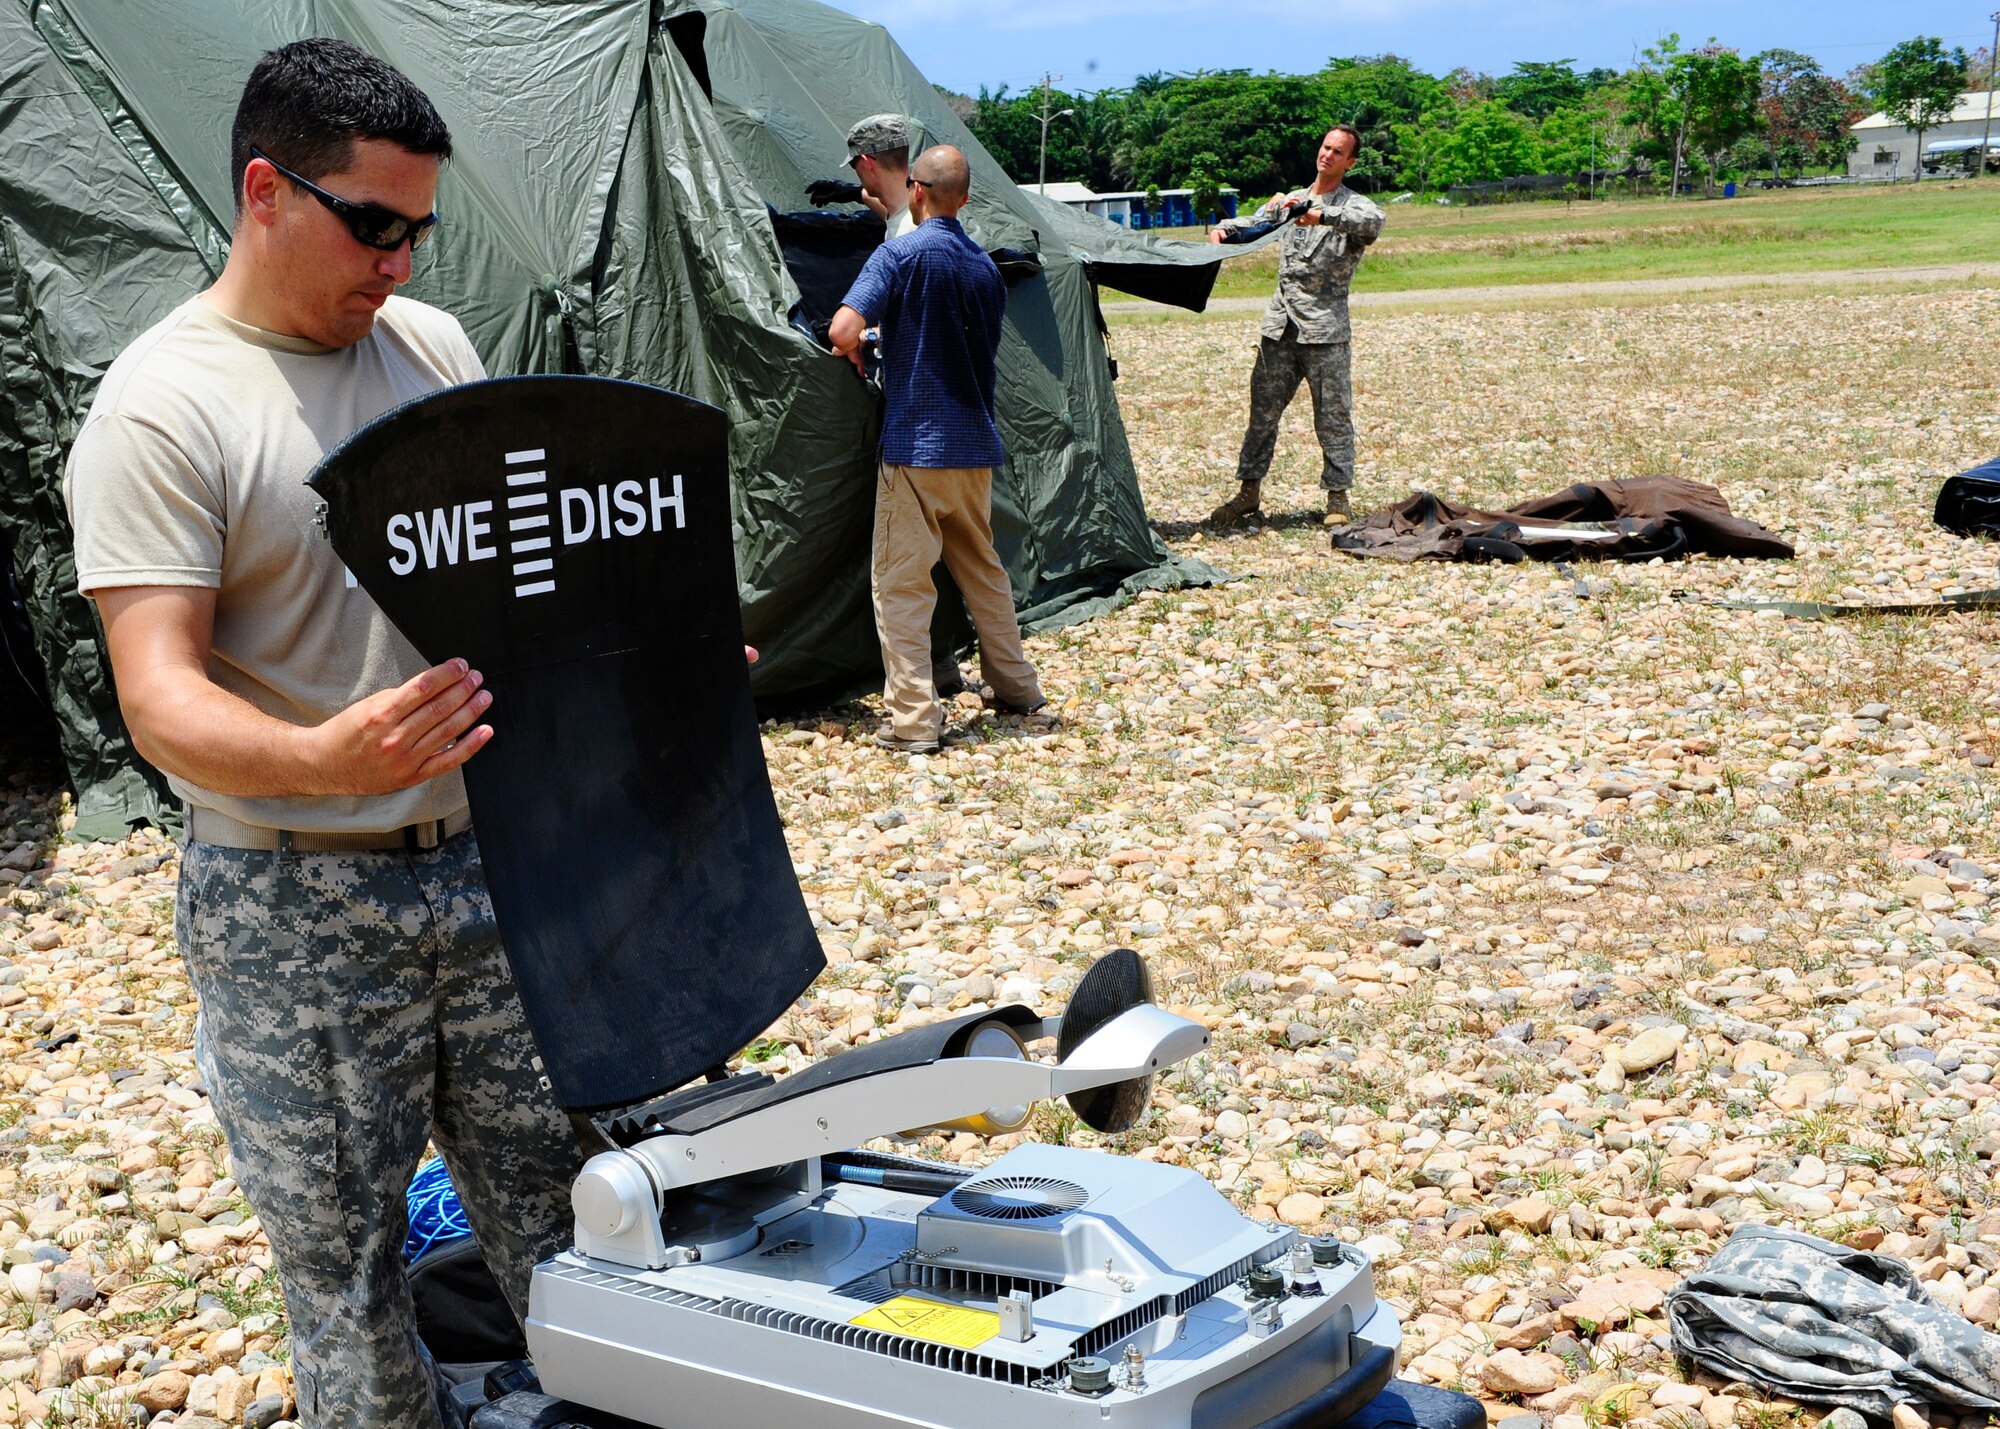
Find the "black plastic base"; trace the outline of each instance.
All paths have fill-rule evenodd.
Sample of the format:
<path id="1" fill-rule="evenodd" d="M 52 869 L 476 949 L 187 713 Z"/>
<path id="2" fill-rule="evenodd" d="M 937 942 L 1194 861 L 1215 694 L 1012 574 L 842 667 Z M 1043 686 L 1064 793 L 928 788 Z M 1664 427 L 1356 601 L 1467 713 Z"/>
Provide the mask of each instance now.
<path id="1" fill-rule="evenodd" d="M 1341 1419 L 1283 1417 L 1271 1423 L 1290 1429 L 1483 1429 L 1487 1419 L 1480 1403 L 1474 1398 L 1441 1388 L 1391 1379 L 1371 1401 Z M 645 1429 L 633 1421 L 601 1413 L 530 1391 L 519 1391 L 495 1400 L 472 1414 L 466 1429 Z"/>
<path id="2" fill-rule="evenodd" d="M 1439 1387 L 1392 1379 L 1377 1397 L 1344 1422 L 1338 1429 L 1482 1429 L 1487 1421 L 1484 1406 L 1473 1397 Z"/>

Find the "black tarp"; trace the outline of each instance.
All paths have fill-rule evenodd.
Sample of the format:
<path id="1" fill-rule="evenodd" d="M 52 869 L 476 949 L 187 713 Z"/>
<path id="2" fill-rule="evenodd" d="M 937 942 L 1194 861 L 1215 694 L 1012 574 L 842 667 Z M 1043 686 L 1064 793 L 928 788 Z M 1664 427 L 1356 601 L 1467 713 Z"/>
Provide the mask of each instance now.
<path id="1" fill-rule="evenodd" d="M 2000 457 L 1947 479 L 1941 487 L 1934 508 L 1934 520 L 1938 525 L 1963 536 L 2000 537 Z"/>
<path id="2" fill-rule="evenodd" d="M 159 814 L 163 789 L 134 758 L 116 711 L 93 609 L 75 594 L 59 480 L 62 458 L 106 364 L 131 339 L 219 273 L 228 237 L 227 129 L 241 85 L 259 52 L 304 34 L 340 34 L 393 61 L 429 93 L 453 128 L 456 149 L 437 201 L 446 221 L 407 291 L 458 315 L 491 372 L 607 375 L 663 386 L 727 410 L 739 594 L 748 637 L 763 650 L 755 690 L 766 708 L 855 689 L 880 669 L 867 593 L 876 394 L 786 321 L 800 296 L 769 214 L 804 209 L 808 181 L 843 174 L 844 128 L 857 116 L 900 109 L 928 138 L 964 147 L 975 171 L 966 227 L 985 247 L 1038 254 L 1043 269 L 1012 286 L 999 383 L 999 419 L 1010 457 L 995 479 L 995 538 L 1029 629 L 1069 623 L 1140 590 L 1213 579 L 1213 570 L 1169 555 L 1147 522 L 1100 332 L 1095 282 L 1199 308 L 1223 255 L 1205 245 L 1142 238 L 1014 187 L 884 30 L 808 0 L 463 0 L 450 4 L 379 0 L 0 0 L 0 526 L 11 536 L 78 794 L 78 835 L 100 837 Z"/>

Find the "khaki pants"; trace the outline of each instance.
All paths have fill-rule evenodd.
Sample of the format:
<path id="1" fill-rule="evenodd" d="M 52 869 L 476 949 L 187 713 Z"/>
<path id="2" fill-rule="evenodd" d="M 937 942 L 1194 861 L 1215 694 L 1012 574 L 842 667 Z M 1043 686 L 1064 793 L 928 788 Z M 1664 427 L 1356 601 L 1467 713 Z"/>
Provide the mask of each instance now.
<path id="1" fill-rule="evenodd" d="M 937 596 L 931 573 L 940 557 L 959 587 L 979 641 L 982 677 L 1001 701 L 1026 708 L 1042 703 L 1038 676 L 1023 652 L 1009 578 L 992 545 L 990 505 L 991 468 L 919 468 L 882 464 L 879 471 L 873 542 L 872 592 L 885 673 L 885 701 L 895 736 L 932 742 L 942 735 L 943 713 L 932 680 L 930 628 Z"/>

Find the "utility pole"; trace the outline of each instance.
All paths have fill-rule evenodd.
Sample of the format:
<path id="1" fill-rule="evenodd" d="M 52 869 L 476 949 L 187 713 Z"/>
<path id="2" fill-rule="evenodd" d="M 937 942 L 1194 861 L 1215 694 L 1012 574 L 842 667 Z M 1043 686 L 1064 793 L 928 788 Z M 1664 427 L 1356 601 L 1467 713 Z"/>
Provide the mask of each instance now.
<path id="1" fill-rule="evenodd" d="M 1040 116 L 1041 136 L 1038 176 L 1038 194 L 1045 197 L 1047 143 L 1049 126 L 1054 119 L 1074 115 L 1073 109 L 1063 109 L 1052 114 L 1050 110 L 1051 98 L 1051 78 L 1045 71 L 1042 83 L 1042 99 Z M 1056 75 L 1055 80 L 1059 81 L 1063 78 Z"/>
<path id="2" fill-rule="evenodd" d="M 1595 195 L 1596 162 L 1595 157 L 1596 118 L 1592 117 L 1590 132 L 1590 198 L 1594 203 Z"/>
<path id="3" fill-rule="evenodd" d="M 1987 167 L 1992 131 L 1993 101 L 1996 67 L 2000 67 L 2000 11 L 1996 11 L 1992 16 L 1995 26 L 1993 47 L 1989 52 L 1989 82 L 1985 121 L 1985 130 L 1979 154 L 1978 173 L 1983 176 Z"/>

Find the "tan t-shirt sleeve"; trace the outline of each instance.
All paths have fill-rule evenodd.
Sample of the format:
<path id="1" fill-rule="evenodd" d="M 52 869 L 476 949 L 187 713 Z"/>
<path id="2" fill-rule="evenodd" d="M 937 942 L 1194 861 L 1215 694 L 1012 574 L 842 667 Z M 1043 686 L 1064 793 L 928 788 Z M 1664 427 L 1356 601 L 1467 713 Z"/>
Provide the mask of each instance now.
<path id="1" fill-rule="evenodd" d="M 455 385 L 483 380 L 487 375 L 482 362 L 461 324 L 448 313 L 401 299 L 392 299 L 397 339 L 409 346 Z"/>
<path id="2" fill-rule="evenodd" d="M 87 594 L 97 589 L 136 586 L 220 587 L 225 523 L 223 493 L 211 486 L 179 442 L 145 420 L 113 411 L 89 421 L 75 443 L 68 471 L 69 500 L 75 533 L 79 591 Z"/>
<path id="3" fill-rule="evenodd" d="M 454 322 L 459 344 L 462 349 L 462 375 L 458 378 L 461 383 L 482 380 L 487 376 L 483 363 L 465 332 Z"/>

